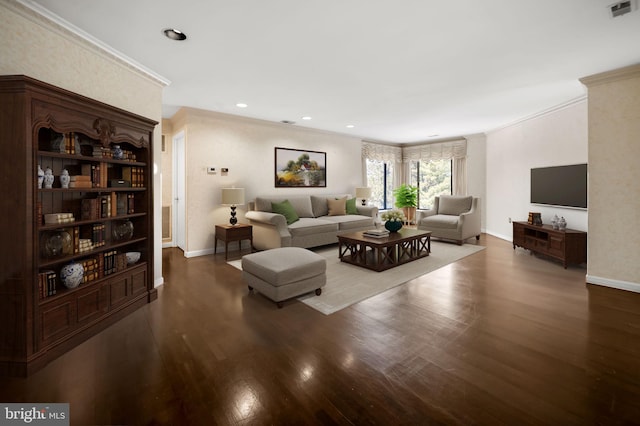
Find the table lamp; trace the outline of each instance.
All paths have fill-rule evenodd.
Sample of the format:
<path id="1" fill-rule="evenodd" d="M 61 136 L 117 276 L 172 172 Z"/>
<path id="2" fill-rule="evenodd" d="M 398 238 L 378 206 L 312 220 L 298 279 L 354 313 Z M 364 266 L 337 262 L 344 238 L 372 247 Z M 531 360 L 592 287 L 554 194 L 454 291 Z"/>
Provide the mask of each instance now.
<path id="1" fill-rule="evenodd" d="M 355 190 L 355 194 L 356 198 L 361 198 L 362 200 L 362 206 L 365 206 L 368 198 L 371 196 L 371 188 L 369 187 L 357 187 Z"/>
<path id="2" fill-rule="evenodd" d="M 222 188 L 222 205 L 230 206 L 231 210 L 230 225 L 237 225 L 236 210 L 236 206 L 245 204 L 245 197 L 244 188 Z"/>

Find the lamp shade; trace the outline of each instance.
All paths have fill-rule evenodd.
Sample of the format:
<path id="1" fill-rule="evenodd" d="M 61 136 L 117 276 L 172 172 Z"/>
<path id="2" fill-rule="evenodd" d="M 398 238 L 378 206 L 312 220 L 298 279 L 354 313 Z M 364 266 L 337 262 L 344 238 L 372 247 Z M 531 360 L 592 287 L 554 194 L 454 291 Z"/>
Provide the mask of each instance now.
<path id="1" fill-rule="evenodd" d="M 371 188 L 369 187 L 357 187 L 355 190 L 355 194 L 356 198 L 360 198 L 365 199 L 369 198 L 371 195 Z"/>
<path id="2" fill-rule="evenodd" d="M 241 205 L 245 204 L 245 195 L 244 188 L 222 188 L 222 205 L 234 206 Z"/>

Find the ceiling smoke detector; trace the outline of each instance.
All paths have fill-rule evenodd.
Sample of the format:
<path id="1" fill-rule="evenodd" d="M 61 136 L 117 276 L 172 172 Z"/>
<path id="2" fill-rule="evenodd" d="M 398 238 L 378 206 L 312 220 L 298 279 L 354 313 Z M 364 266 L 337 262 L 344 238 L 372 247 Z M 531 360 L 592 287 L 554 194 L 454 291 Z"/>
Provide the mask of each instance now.
<path id="1" fill-rule="evenodd" d="M 286 124 L 291 124 L 289 125 L 295 124 L 295 121 L 286 120 L 282 120 L 281 123 Z"/>
<path id="2" fill-rule="evenodd" d="M 635 9 L 633 2 L 631 0 L 627 1 L 622 1 L 608 6 L 612 18 L 618 17 L 628 13 Z"/>

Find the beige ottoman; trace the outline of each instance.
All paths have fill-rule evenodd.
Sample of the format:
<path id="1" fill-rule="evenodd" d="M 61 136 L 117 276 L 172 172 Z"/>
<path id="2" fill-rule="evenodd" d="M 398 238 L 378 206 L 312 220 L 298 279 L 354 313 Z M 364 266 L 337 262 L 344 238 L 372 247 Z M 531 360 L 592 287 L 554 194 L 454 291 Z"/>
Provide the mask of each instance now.
<path id="1" fill-rule="evenodd" d="M 326 284 L 326 260 L 321 256 L 306 249 L 295 247 L 283 247 L 264 251 L 247 255 L 242 258 L 243 279 L 247 282 L 249 291 L 255 289 L 277 303 L 278 309 L 283 306 L 283 301 L 315 290 L 316 295 L 321 295 L 321 288 Z"/>

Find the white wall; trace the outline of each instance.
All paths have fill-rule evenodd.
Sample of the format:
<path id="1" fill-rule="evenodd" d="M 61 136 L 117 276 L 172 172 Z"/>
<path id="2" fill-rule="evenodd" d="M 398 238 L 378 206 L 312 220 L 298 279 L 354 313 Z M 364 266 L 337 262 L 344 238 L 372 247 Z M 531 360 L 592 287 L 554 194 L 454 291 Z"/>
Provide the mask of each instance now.
<path id="1" fill-rule="evenodd" d="M 482 134 L 464 136 L 467 141 L 467 194 L 480 198 L 481 222 L 481 229 L 485 232 L 486 226 L 487 209 L 486 202 L 486 135 Z"/>
<path id="2" fill-rule="evenodd" d="M 183 108 L 170 120 L 174 134 L 185 129 L 186 162 L 187 178 L 186 211 L 187 218 L 186 257 L 212 253 L 214 245 L 214 225 L 229 223 L 229 207 L 221 207 L 221 189 L 225 187 L 244 187 L 247 202 L 260 195 L 354 193 L 354 188 L 362 184 L 361 159 L 361 139 L 353 137 L 295 126 L 188 108 Z M 327 188 L 275 188 L 274 183 L 274 147 L 280 147 L 327 152 Z M 238 207 L 238 221 L 243 222 L 247 206 Z M 207 173 L 207 166 L 216 166 L 217 172 L 214 176 Z M 221 172 L 222 167 L 230 170 L 226 174 Z"/>
<path id="3" fill-rule="evenodd" d="M 587 211 L 574 209 L 536 205 L 530 204 L 530 168 L 587 163 L 588 155 L 587 100 L 581 100 L 489 133 L 486 139 L 486 182 L 487 188 L 486 205 L 486 232 L 510 241 L 512 237 L 512 226 L 509 220 L 518 221 L 527 220 L 529 211 L 542 212 L 543 223 L 549 223 L 554 215 L 564 216 L 569 228 L 587 231 Z"/>
<path id="4" fill-rule="evenodd" d="M 187 230 L 185 255 L 189 257 L 212 253 L 214 245 L 214 225 L 228 223 L 230 208 L 220 206 L 221 187 L 245 187 L 247 202 L 261 195 L 320 194 L 354 193 L 355 187 L 362 185 L 361 139 L 354 137 L 289 125 L 188 108 L 182 108 L 166 125 L 165 134 L 185 131 L 186 138 L 187 178 Z M 327 188 L 274 188 L 274 151 L 276 147 L 327 152 Z M 484 135 L 468 136 L 468 192 L 476 196 L 485 197 L 485 145 Z M 238 208 L 239 221 L 243 221 L 247 205 Z M 215 166 L 218 171 L 214 176 L 206 173 L 207 166 Z M 220 173 L 221 168 L 229 168 L 228 174 Z"/>

